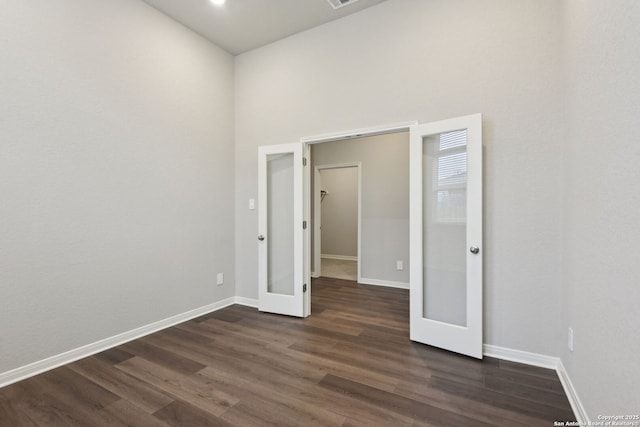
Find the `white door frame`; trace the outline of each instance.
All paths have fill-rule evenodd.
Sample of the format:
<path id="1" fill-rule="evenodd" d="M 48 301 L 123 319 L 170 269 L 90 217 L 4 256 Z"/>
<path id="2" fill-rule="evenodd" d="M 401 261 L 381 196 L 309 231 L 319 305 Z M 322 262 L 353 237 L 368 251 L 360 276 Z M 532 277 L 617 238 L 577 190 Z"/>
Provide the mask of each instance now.
<path id="1" fill-rule="evenodd" d="M 303 150 L 304 156 L 307 160 L 307 165 L 311 165 L 311 145 L 320 143 L 336 141 L 361 137 L 381 135 L 406 131 L 410 130 L 411 126 L 418 124 L 418 121 L 409 121 L 394 124 L 384 125 L 337 132 L 301 138 L 300 142 L 303 146 Z M 312 289 L 311 282 L 311 226 L 304 230 L 304 279 L 308 290 L 304 295 L 304 311 L 306 317 L 311 314 L 311 293 Z M 304 204 L 304 218 L 310 225 L 311 217 L 311 196 L 312 192 L 311 183 L 311 169 L 309 166 L 304 168 L 303 174 L 304 178 L 303 192 Z M 360 269 L 361 264 L 359 261 L 358 265 Z"/>
<path id="2" fill-rule="evenodd" d="M 320 143 L 336 141 L 362 137 L 374 136 L 401 132 L 410 130 L 411 126 L 418 124 L 420 122 L 416 121 L 410 121 L 393 124 L 369 127 L 324 134 L 316 136 L 304 137 L 299 140 L 304 144 L 311 145 Z"/>
<path id="3" fill-rule="evenodd" d="M 357 168 L 357 226 L 357 281 L 360 282 L 361 276 L 361 242 L 362 200 L 361 196 L 362 180 L 362 166 L 361 162 L 347 162 L 345 163 L 323 165 L 315 165 L 314 170 L 314 188 L 313 192 L 314 202 L 313 222 L 314 252 L 314 269 L 312 277 L 318 277 L 321 273 L 321 222 L 321 197 L 320 193 L 321 187 L 321 181 L 320 170 L 348 168 L 353 167 Z"/>

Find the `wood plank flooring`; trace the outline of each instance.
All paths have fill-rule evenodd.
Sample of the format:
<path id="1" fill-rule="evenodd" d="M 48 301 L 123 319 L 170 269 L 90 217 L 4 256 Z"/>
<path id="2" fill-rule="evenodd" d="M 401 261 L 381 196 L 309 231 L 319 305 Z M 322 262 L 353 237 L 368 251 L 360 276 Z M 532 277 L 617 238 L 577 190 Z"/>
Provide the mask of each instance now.
<path id="1" fill-rule="evenodd" d="M 490 358 L 479 361 L 408 341 L 408 291 L 356 284 L 349 281 L 323 278 L 312 282 L 313 312 L 308 320 L 260 313 L 256 310 L 238 305 L 229 307 L 7 387 L 0 389 L 0 426 L 310 426 L 552 426 L 554 421 L 575 420 L 555 372 Z"/>

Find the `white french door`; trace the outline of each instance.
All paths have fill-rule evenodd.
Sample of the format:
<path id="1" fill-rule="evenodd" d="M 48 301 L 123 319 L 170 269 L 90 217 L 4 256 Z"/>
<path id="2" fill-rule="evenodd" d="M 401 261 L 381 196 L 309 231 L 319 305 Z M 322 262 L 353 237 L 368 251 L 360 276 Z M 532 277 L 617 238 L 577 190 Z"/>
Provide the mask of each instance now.
<path id="1" fill-rule="evenodd" d="M 298 143 L 259 147 L 258 171 L 259 175 L 258 206 L 259 296 L 259 311 L 302 317 L 304 313 L 304 269 L 303 258 L 304 254 L 303 217 L 303 145 Z"/>
<path id="2" fill-rule="evenodd" d="M 480 114 L 411 126 L 410 131 L 410 335 L 411 340 L 482 359 L 483 303 L 482 258 L 482 118 Z"/>

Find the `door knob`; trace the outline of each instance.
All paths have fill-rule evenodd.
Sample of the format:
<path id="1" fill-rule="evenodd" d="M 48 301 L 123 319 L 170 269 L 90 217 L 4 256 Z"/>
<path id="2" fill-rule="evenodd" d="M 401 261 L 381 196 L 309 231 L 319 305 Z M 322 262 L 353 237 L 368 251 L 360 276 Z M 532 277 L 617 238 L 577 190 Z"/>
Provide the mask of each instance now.
<path id="1" fill-rule="evenodd" d="M 262 235 L 258 235 L 258 240 L 260 241 L 264 241 L 265 237 Z"/>
<path id="2" fill-rule="evenodd" d="M 479 248 L 476 246 L 471 246 L 470 248 L 470 252 L 473 254 L 478 254 L 479 252 Z"/>

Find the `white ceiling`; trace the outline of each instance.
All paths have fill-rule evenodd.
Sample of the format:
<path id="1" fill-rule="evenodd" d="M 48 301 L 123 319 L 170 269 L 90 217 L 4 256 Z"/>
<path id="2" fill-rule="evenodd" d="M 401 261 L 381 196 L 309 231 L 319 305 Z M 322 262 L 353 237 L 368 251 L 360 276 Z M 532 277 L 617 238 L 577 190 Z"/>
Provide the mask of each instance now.
<path id="1" fill-rule="evenodd" d="M 236 55 L 359 11 L 386 0 L 359 0 L 335 10 L 329 4 L 327 0 L 227 0 L 224 6 L 216 6 L 208 0 L 142 0 L 198 33 L 232 54 Z"/>

